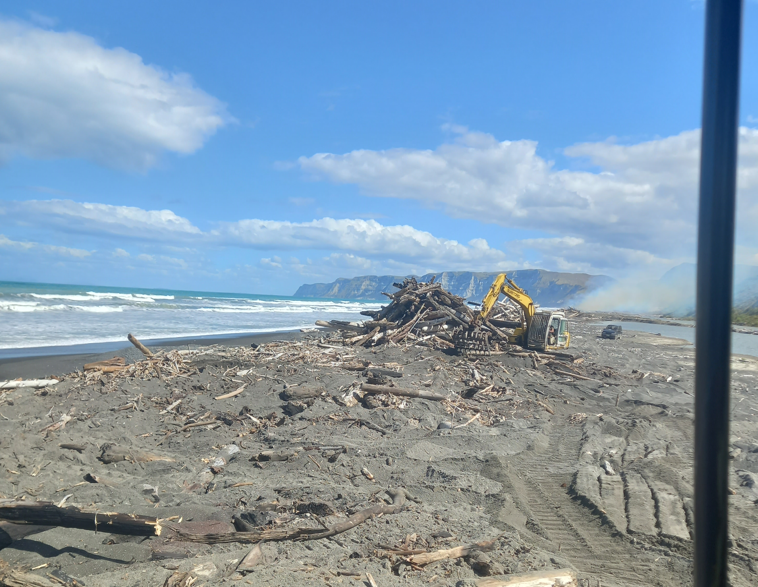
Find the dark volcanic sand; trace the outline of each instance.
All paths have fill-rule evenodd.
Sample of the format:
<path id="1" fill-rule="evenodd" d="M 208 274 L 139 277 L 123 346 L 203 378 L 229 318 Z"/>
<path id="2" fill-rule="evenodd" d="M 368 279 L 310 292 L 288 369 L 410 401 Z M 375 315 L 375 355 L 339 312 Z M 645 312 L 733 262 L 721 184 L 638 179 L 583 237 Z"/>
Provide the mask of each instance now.
<path id="1" fill-rule="evenodd" d="M 573 380 L 525 357 L 497 355 L 474 362 L 418 346 L 374 349 L 318 346 L 316 335 L 266 345 L 256 355 L 220 345 L 184 359 L 203 371 L 186 377 L 101 377 L 98 381 L 67 378 L 48 390 L 16 389 L 0 398 L 0 497 L 46 500 L 81 506 L 161 517 L 182 516 L 183 523 L 217 520 L 223 528 L 236 512 L 285 527 L 318 525 L 310 510 L 329 526 L 382 498 L 384 489 L 403 487 L 420 500 L 398 514 L 377 517 L 332 539 L 303 542 L 269 542 L 262 545 L 263 561 L 246 576 L 235 572 L 236 564 L 252 547 L 244 544 L 201 545 L 109 536 L 107 532 L 55 529 L 27 537 L 0 551 L 0 560 L 25 569 L 47 564 L 37 575 L 58 568 L 90 587 L 111 585 L 158 586 L 176 569 L 195 572 L 198 585 L 366 585 L 366 571 L 381 585 L 475 585 L 479 577 L 570 566 L 593 586 L 691 585 L 693 349 L 676 340 L 631 331 L 618 341 L 601 340 L 589 319 L 572 321 L 572 353 L 585 357 L 584 363 L 571 366 L 595 381 Z M 756 585 L 758 558 L 758 428 L 755 390 L 758 360 L 746 356 L 734 359 L 731 480 L 731 582 L 737 586 Z M 367 379 L 340 366 L 360 359 L 403 371 L 398 387 L 430 390 L 455 398 L 481 377 L 480 387 L 493 383 L 496 389 L 453 404 L 410 398 L 388 406 L 365 402 L 347 408 L 335 402 L 352 383 Z M 439 550 L 499 537 L 493 551 L 473 557 L 437 562 L 417 571 L 386 552 L 406 542 L 414 549 Z M 64 374 L 101 357 L 78 356 L 65 359 L 13 360 L 0 362 L 0 379 Z M 101 463 L 99 447 L 107 442 L 168 457 L 174 461 Z M 284 385 L 323 387 L 324 394 L 301 412 L 285 415 Z M 241 453 L 202 487 L 200 474 L 221 447 L 236 442 Z M 268 449 L 298 452 L 287 461 L 250 462 L 250 457 Z M 166 436 L 188 422 L 217 416 L 216 427 L 198 427 Z M 73 416 L 64 429 L 46 434 L 40 430 L 64 414 Z M 463 428 L 438 429 L 440 423 L 465 424 L 478 410 L 483 414 Z M 247 384 L 241 395 L 221 401 L 212 398 L 240 387 Z M 83 453 L 61 449 L 61 443 L 88 444 Z M 109 484 L 84 482 L 86 474 L 95 475 Z M 180 398 L 175 414 L 160 412 Z M 346 450 L 302 450 L 337 445 Z M 141 358 L 127 350 L 128 363 Z M 364 420 L 386 433 L 359 424 Z"/>
<path id="2" fill-rule="evenodd" d="M 75 369 L 81 369 L 84 364 L 118 356 L 123 357 L 129 362 L 144 359 L 143 355 L 129 343 L 125 342 L 123 348 L 115 351 L 99 353 L 90 353 L 70 352 L 68 347 L 60 347 L 60 353 L 41 356 L 32 356 L 16 358 L 0 358 L 0 381 L 21 377 L 26 379 L 49 375 L 57 375 L 70 372 Z M 298 330 L 290 332 L 283 332 L 224 337 L 175 339 L 164 342 L 160 348 L 169 349 L 174 348 L 191 349 L 214 344 L 223 344 L 227 346 L 248 346 L 252 343 L 262 344 L 276 340 L 293 340 L 302 336 Z"/>

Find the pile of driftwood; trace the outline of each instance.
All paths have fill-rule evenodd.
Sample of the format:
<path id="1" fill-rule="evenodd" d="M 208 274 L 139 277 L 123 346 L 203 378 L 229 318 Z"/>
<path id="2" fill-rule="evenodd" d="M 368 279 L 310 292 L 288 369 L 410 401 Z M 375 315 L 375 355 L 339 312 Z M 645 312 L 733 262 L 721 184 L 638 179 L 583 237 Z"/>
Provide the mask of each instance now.
<path id="1" fill-rule="evenodd" d="M 378 311 L 368 310 L 361 313 L 373 319 L 361 323 L 340 321 L 317 321 L 316 325 L 337 328 L 350 334 L 345 341 L 350 344 L 367 347 L 385 344 L 399 344 L 405 342 L 441 349 L 452 349 L 461 335 L 487 339 L 489 345 L 483 345 L 493 351 L 508 349 L 508 330 L 522 326 L 524 318 L 522 310 L 509 301 L 498 303 L 484 321 L 477 318 L 479 311 L 471 308 L 464 298 L 455 295 L 443 289 L 441 283 L 435 283 L 434 277 L 428 282 L 419 282 L 414 278 L 407 278 L 401 283 L 392 284 L 399 290 L 394 293 L 383 293 L 392 300 L 389 304 Z M 476 320 L 478 328 L 473 328 Z"/>

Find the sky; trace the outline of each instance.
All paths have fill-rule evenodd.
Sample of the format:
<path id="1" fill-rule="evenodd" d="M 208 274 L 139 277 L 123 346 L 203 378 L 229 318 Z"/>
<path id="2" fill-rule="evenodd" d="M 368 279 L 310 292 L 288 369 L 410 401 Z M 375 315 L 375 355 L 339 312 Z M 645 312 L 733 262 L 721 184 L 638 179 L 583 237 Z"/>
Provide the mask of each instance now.
<path id="1" fill-rule="evenodd" d="M 526 268 L 656 278 L 680 263 L 694 261 L 705 4 L 697 0 L 478 2 L 145 2 L 4 2 L 0 11 L 0 281 L 27 281 L 290 295 L 302 284 L 370 274 L 408 275 L 449 270 L 499 271 Z M 745 2 L 738 208 L 737 263 L 758 264 L 758 115 L 758 41 L 758 1 Z"/>

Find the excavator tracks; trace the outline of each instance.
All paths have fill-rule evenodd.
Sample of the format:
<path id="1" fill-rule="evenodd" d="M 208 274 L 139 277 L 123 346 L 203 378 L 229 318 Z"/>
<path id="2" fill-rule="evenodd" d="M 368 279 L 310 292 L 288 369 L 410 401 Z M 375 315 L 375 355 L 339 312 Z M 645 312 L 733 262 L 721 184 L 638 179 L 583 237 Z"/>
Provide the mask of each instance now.
<path id="1" fill-rule="evenodd" d="M 482 330 L 469 330 L 461 327 L 454 330 L 453 336 L 455 347 L 457 354 L 466 357 L 490 356 L 491 352 L 490 341 L 490 334 Z"/>

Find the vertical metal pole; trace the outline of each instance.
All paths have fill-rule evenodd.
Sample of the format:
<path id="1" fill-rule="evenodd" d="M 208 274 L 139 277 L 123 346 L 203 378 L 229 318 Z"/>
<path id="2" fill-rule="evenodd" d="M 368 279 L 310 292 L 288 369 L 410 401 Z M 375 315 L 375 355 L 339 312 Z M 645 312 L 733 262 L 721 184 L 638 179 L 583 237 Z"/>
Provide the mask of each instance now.
<path id="1" fill-rule="evenodd" d="M 695 587 L 725 587 L 727 583 L 728 467 L 731 325 L 735 200 L 737 154 L 742 0 L 708 0 L 706 10 L 705 56 L 699 211 L 696 330 L 695 433 Z"/>

